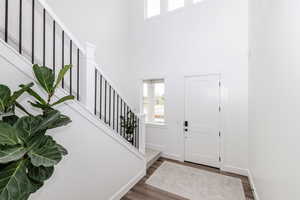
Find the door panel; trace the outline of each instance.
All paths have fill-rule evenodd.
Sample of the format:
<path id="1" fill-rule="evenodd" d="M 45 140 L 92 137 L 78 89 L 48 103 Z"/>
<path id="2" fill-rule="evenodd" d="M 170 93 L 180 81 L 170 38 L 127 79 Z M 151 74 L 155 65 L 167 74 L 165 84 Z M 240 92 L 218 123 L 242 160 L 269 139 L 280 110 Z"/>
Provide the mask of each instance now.
<path id="1" fill-rule="evenodd" d="M 220 155 L 220 139 L 219 135 L 220 125 L 220 114 L 219 110 L 220 102 L 220 98 L 219 75 L 207 75 L 209 76 L 187 77 L 185 80 L 185 119 L 188 123 L 187 131 L 185 131 L 185 160 L 196 163 L 203 164 L 216 167 L 220 167 L 219 157 Z"/>

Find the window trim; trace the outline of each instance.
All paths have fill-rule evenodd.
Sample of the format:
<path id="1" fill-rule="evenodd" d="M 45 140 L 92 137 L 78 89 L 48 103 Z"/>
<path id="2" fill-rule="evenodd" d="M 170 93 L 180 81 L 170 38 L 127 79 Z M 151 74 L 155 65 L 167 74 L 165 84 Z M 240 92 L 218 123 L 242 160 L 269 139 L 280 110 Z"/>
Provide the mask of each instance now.
<path id="1" fill-rule="evenodd" d="M 161 15 L 162 11 L 162 0 L 159 0 L 159 6 L 160 4 L 159 10 L 159 14 L 154 15 L 150 16 L 148 14 L 148 1 L 151 1 L 149 0 L 144 0 L 144 19 L 147 20 L 148 20 Z"/>
<path id="2" fill-rule="evenodd" d="M 140 111 L 141 113 L 147 115 L 143 112 L 144 110 L 144 91 L 144 81 L 151 80 L 159 80 L 164 82 L 165 88 L 164 96 L 165 100 L 164 109 L 164 121 L 163 123 L 155 122 L 145 122 L 146 126 L 151 127 L 160 127 L 162 128 L 167 126 L 167 118 L 166 105 L 167 105 L 166 101 L 166 97 L 167 91 L 166 93 L 167 78 L 166 80 L 165 76 L 159 76 L 155 77 L 148 77 L 140 78 Z"/>
<path id="3" fill-rule="evenodd" d="M 168 12 L 172 12 L 185 7 L 186 5 L 186 4 L 185 0 L 181 0 L 183 1 L 183 5 L 179 7 L 175 8 L 172 8 L 171 10 L 170 5 L 170 1 L 173 1 L 171 0 L 167 0 L 167 10 Z"/>
<path id="4" fill-rule="evenodd" d="M 166 123 L 162 123 L 150 122 L 145 122 L 146 127 L 153 128 L 167 129 L 167 124 Z"/>

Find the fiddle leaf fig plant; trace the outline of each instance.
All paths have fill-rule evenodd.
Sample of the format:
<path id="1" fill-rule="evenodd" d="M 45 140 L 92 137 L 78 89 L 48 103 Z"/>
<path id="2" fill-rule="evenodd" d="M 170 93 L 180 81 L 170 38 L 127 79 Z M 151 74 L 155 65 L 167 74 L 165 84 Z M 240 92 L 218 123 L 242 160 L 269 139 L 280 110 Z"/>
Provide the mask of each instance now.
<path id="1" fill-rule="evenodd" d="M 67 65 L 63 67 L 60 71 L 56 80 L 52 70 L 46 67 L 41 67 L 37 65 L 33 65 L 33 70 L 38 82 L 47 94 L 47 98 L 46 100 L 42 98 L 39 94 L 27 87 L 29 89 L 25 90 L 37 100 L 34 102 L 30 102 L 30 104 L 34 107 L 42 109 L 43 111 L 50 110 L 51 110 L 53 106 L 57 105 L 69 100 L 73 100 L 75 96 L 69 95 L 68 95 L 60 99 L 55 102 L 51 102 L 52 98 L 55 93 L 55 91 L 61 82 L 63 78 L 67 72 L 71 67 L 71 65 Z M 23 89 L 26 88 L 26 85 L 19 86 Z"/>
<path id="2" fill-rule="evenodd" d="M 62 68 L 57 78 L 50 68 L 33 65 L 33 71 L 37 81 L 46 94 L 46 100 L 32 88 L 35 84 L 20 85 L 20 90 L 12 93 L 8 86 L 0 85 L 0 200 L 27 200 L 31 194 L 37 191 L 43 186 L 45 181 L 49 179 L 54 174 L 54 168 L 68 152 L 62 145 L 57 143 L 52 136 L 46 134 L 48 130 L 67 125 L 71 122 L 70 118 L 54 108 L 55 106 L 75 98 L 72 96 L 66 96 L 54 102 L 53 99 L 55 92 L 67 71 L 72 67 L 69 65 Z M 42 113 L 38 115 L 34 115 L 27 111 L 17 100 L 24 93 L 29 94 L 35 101 L 28 101 L 35 109 L 38 108 Z M 15 108 L 18 108 L 25 113 L 22 117 L 15 114 Z"/>
<path id="3" fill-rule="evenodd" d="M 27 85 L 23 85 L 23 88 L 11 94 L 11 90 L 7 86 L 3 85 L 0 85 L 0 114 L 2 115 L 12 113 L 16 110 L 15 109 L 16 106 L 27 113 L 27 112 L 17 101 L 18 98 L 31 87 L 33 86 L 33 83 L 31 83 Z"/>

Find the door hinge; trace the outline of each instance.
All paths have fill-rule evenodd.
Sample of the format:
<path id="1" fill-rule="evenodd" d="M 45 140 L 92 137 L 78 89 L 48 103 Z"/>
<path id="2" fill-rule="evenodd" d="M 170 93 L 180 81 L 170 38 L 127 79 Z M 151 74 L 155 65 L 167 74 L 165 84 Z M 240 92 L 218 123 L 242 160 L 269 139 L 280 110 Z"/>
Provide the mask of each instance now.
<path id="1" fill-rule="evenodd" d="M 219 81 L 219 87 L 221 87 L 221 81 Z"/>
<path id="2" fill-rule="evenodd" d="M 219 158 L 219 162 L 223 161 L 222 160 L 220 156 Z"/>
<path id="3" fill-rule="evenodd" d="M 221 137 L 221 132 L 219 132 L 219 137 Z"/>
<path id="4" fill-rule="evenodd" d="M 221 112 L 221 106 L 219 106 L 219 112 Z"/>

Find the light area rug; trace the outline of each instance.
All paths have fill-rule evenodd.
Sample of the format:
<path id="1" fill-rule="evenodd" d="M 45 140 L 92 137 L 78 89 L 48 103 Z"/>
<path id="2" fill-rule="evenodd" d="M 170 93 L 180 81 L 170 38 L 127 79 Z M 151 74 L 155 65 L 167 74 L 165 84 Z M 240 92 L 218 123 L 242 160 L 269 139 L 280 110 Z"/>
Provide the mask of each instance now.
<path id="1" fill-rule="evenodd" d="M 162 163 L 162 164 L 146 182 L 148 184 L 152 186 L 160 189 L 180 196 L 188 199 L 195 200 L 245 200 L 245 196 L 243 191 L 243 187 L 240 179 L 227 176 L 215 173 L 178 164 L 166 161 Z"/>

